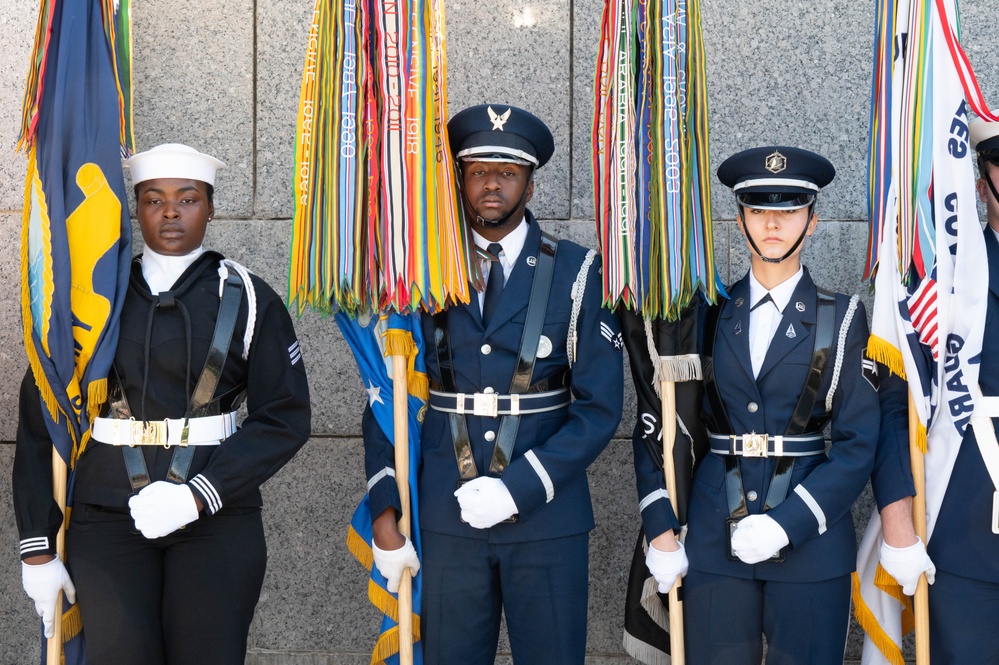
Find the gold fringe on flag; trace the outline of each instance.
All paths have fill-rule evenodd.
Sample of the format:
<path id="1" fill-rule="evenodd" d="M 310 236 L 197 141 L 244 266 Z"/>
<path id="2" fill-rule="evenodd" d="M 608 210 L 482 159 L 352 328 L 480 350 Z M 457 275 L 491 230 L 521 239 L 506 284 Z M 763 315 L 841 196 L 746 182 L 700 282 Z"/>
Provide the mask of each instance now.
<path id="1" fill-rule="evenodd" d="M 855 571 L 852 575 L 852 596 L 854 607 L 854 618 L 889 662 L 893 665 L 906 665 L 901 649 L 884 631 L 874 614 L 864 600 L 861 593 L 859 576 Z"/>
<path id="2" fill-rule="evenodd" d="M 866 350 L 866 354 L 868 358 L 884 365 L 894 374 L 906 380 L 906 374 L 901 351 L 889 342 L 875 335 L 871 335 L 868 340 L 868 345 Z"/>

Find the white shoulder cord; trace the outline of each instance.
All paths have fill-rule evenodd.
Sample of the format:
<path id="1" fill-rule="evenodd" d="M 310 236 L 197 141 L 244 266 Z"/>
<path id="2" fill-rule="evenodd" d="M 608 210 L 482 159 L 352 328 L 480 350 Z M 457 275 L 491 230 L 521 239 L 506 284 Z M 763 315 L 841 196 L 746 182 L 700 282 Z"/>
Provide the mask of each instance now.
<path id="1" fill-rule="evenodd" d="M 854 294 L 851 298 L 839 331 L 834 368 L 830 387 L 826 397 L 826 403 L 825 407 L 827 412 L 832 411 L 832 404 L 835 392 L 837 388 L 843 362 L 847 335 L 859 302 L 859 296 Z"/>
<path id="2" fill-rule="evenodd" d="M 571 369 L 576 357 L 577 323 L 578 315 L 582 305 L 589 269 L 597 253 L 593 250 L 589 250 L 582 263 L 571 290 L 571 297 L 573 301 L 567 337 L 567 357 Z"/>
<path id="3" fill-rule="evenodd" d="M 243 348 L 242 359 L 247 360 L 255 326 L 256 312 L 256 297 L 249 270 L 240 264 L 229 259 L 224 259 L 219 264 L 218 273 L 220 278 L 219 295 L 221 299 L 225 282 L 228 276 L 228 269 L 231 269 L 239 275 L 243 281 L 248 300 L 248 317 L 243 339 Z"/>

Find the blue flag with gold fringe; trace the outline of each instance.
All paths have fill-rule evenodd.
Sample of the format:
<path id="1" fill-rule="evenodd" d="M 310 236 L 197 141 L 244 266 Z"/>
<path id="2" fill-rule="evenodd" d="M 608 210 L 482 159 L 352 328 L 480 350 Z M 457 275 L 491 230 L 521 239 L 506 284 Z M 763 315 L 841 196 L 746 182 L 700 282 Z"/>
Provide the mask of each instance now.
<path id="1" fill-rule="evenodd" d="M 408 397 L 409 481 L 411 501 L 411 540 L 422 561 L 422 552 L 418 515 L 417 475 L 420 457 L 420 437 L 422 420 L 428 396 L 428 385 L 423 353 L 424 345 L 418 314 L 407 315 L 387 314 L 365 324 L 338 311 L 336 321 L 355 358 L 362 381 L 368 394 L 368 403 L 381 430 L 394 443 L 393 377 L 391 356 L 402 355 L 409 358 L 406 381 Z M 372 519 L 366 493 L 351 519 L 347 544 L 350 551 L 371 573 L 368 586 L 368 596 L 372 603 L 385 614 L 370 663 L 396 664 L 399 658 L 398 597 L 387 590 L 387 581 L 373 564 L 372 545 Z M 421 599 L 422 571 L 412 578 L 412 608 L 414 633 L 413 662 L 418 665 L 423 662 L 418 615 Z"/>
<path id="2" fill-rule="evenodd" d="M 43 0 L 28 73 L 19 146 L 28 153 L 21 249 L 22 304 L 25 350 L 48 417 L 46 425 L 63 468 L 54 463 L 53 492 L 61 507 L 71 504 L 72 470 L 89 437 L 90 423 L 107 396 L 107 377 L 118 341 L 118 320 L 127 285 L 132 241 L 120 158 L 131 148 L 129 31 L 128 0 Z M 77 608 L 65 605 L 61 631 L 65 663 L 84 663 L 82 626 Z M 65 559 L 60 532 L 59 554 Z M 42 663 L 50 659 L 43 648 Z"/>

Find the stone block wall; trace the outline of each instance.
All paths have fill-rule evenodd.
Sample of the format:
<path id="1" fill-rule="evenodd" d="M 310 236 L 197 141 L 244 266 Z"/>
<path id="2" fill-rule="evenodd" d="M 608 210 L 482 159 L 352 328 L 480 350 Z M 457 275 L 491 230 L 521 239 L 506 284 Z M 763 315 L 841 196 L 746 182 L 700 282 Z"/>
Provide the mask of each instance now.
<path id="1" fill-rule="evenodd" d="M 294 126 L 306 37 L 314 5 L 308 0 L 134 0 L 135 136 L 140 150 L 168 141 L 185 142 L 227 162 L 217 181 L 215 218 L 206 244 L 249 266 L 282 293 L 286 288 L 292 208 L 292 173 Z M 820 197 L 820 226 L 804 254 L 818 284 L 840 291 L 867 293 L 861 280 L 866 246 L 866 171 L 874 2 L 847 0 L 704 0 L 702 4 L 708 71 L 712 165 L 743 148 L 769 143 L 800 145 L 826 154 L 839 170 L 836 180 Z M 264 488 L 270 566 L 250 638 L 248 662 L 258 665 L 359 665 L 367 663 L 380 618 L 365 596 L 366 577 L 344 546 L 348 519 L 364 490 L 359 419 L 364 394 L 347 347 L 331 321 L 307 312 L 297 323 L 314 397 L 313 437 L 307 447 Z M 550 230 L 592 246 L 594 235 L 589 147 L 595 62 L 602 4 L 599 0 L 446 0 L 451 112 L 479 102 L 511 103 L 531 110 L 552 126 L 557 148 L 552 162 L 538 174 L 533 210 Z M 5 0 L 0 8 L 0 175 L 0 379 L 0 475 L 6 488 L 12 465 L 18 381 L 26 366 L 19 323 L 19 245 L 25 159 L 15 151 L 25 70 L 36 20 L 37 2 Z M 590 470 L 598 527 L 592 532 L 588 655 L 590 665 L 631 662 L 620 647 L 627 566 L 639 525 L 628 438 L 636 416 L 627 409 L 617 437 Z M 0 503 L 0 541 L 8 554 L 0 557 L 0 663 L 37 663 L 37 622 L 20 586 L 14 523 L 7 489 Z M 964 44 L 987 97 L 999 107 L 999 15 L 987 0 L 961 1 Z M 712 177 L 716 255 L 723 280 L 740 278 L 748 266 L 745 246 L 733 221 L 734 203 L 726 189 Z M 859 640 L 853 635 L 846 658 L 859 659 Z M 867 497 L 854 510 L 861 520 L 871 509 Z"/>

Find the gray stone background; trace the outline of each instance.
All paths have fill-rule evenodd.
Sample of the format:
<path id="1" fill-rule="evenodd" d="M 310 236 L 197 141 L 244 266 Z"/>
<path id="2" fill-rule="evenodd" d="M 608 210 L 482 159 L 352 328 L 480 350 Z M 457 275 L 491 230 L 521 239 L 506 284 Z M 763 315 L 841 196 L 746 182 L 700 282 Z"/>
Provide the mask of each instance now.
<path id="1" fill-rule="evenodd" d="M 140 150 L 168 141 L 182 141 L 218 156 L 228 164 L 217 182 L 217 216 L 206 243 L 250 267 L 282 292 L 286 289 L 292 205 L 292 144 L 308 22 L 313 8 L 310 0 L 134 0 L 135 136 Z M 818 284 L 838 291 L 867 293 L 861 278 L 866 248 L 866 162 L 874 2 L 851 0 L 703 0 L 708 71 L 712 165 L 740 149 L 768 142 L 803 146 L 829 156 L 839 173 L 820 199 L 820 227 L 804 254 Z M 331 321 L 306 312 L 297 325 L 314 395 L 313 439 L 265 488 L 270 566 L 250 638 L 248 662 L 258 665 L 350 665 L 367 663 L 380 619 L 365 597 L 366 576 L 344 547 L 348 519 L 364 490 L 359 419 L 364 394 L 348 349 Z M 533 210 L 555 232 L 590 245 L 594 242 L 589 145 L 595 60 L 602 7 L 600 0 L 446 0 L 451 112 L 479 102 L 508 102 L 530 109 L 552 127 L 558 148 L 552 162 L 539 173 Z M 24 79 L 38 4 L 29 0 L 2 0 L 0 12 L 0 366 L 0 475 L 9 479 L 16 426 L 16 386 L 26 366 L 19 324 L 19 240 L 25 158 L 15 152 Z M 598 524 L 591 538 L 588 664 L 633 663 L 622 651 L 623 602 L 630 554 L 639 525 L 628 437 L 635 418 L 627 409 L 617 437 L 590 470 Z M 8 498 L 0 502 L 0 540 L 9 554 L 0 558 L 0 663 L 37 663 L 37 624 L 31 605 L 20 588 L 15 527 Z M 999 14 L 988 0 L 962 1 L 964 45 L 988 99 L 999 105 Z M 713 178 L 716 251 L 723 280 L 739 278 L 747 268 L 746 251 L 732 222 L 734 207 L 727 191 Z M 859 641 L 852 636 L 846 658 L 859 658 Z M 855 509 L 860 518 L 870 512 L 870 499 Z M 498 662 L 510 662 L 505 638 Z"/>

